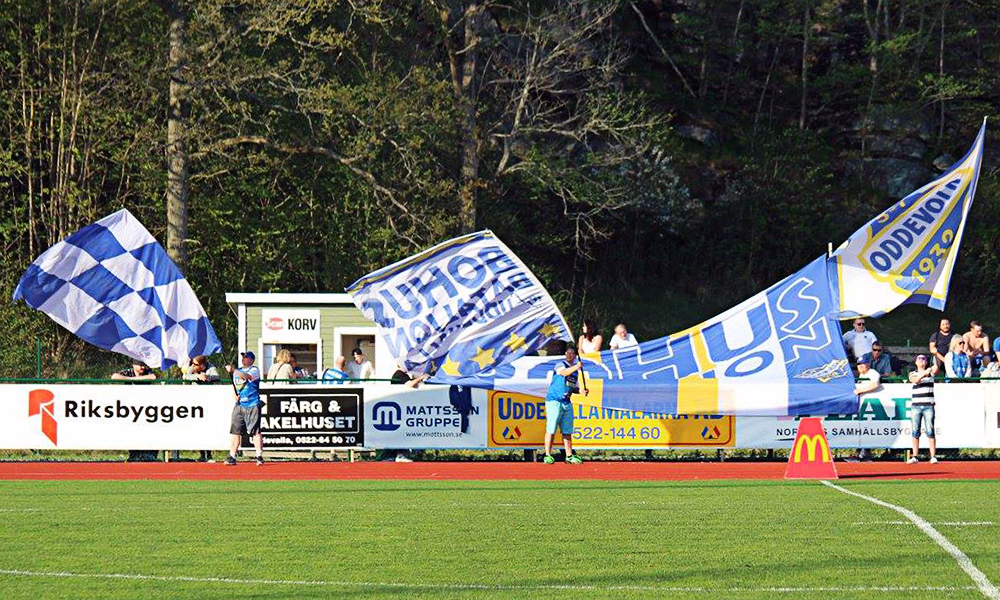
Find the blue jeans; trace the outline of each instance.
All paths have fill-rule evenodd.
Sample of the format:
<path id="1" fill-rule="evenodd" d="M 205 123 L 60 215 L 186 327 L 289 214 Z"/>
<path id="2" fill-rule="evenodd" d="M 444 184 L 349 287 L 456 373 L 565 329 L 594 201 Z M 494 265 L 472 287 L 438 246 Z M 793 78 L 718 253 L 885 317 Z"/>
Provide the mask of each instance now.
<path id="1" fill-rule="evenodd" d="M 911 432 L 914 439 L 919 439 L 921 422 L 923 419 L 925 428 L 924 432 L 927 438 L 935 438 L 934 426 L 935 428 L 935 409 L 934 405 L 913 405 L 911 408 Z"/>

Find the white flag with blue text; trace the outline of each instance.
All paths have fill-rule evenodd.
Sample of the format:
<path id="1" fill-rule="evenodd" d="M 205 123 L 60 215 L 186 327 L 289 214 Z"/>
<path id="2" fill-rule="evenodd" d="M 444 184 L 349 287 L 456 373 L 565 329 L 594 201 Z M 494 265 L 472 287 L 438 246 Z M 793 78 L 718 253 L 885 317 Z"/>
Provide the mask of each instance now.
<path id="1" fill-rule="evenodd" d="M 486 230 L 447 241 L 414 256 L 364 276 L 346 289 L 365 316 L 375 322 L 397 363 L 407 372 L 422 373 L 434 371 L 452 377 L 469 376 L 541 348 L 550 340 L 571 340 L 567 323 L 548 293 L 527 267 L 490 231 Z"/>
<path id="2" fill-rule="evenodd" d="M 902 304 L 924 304 L 937 309 L 943 309 L 966 221 L 975 195 L 983 151 L 985 120 L 970 151 L 943 175 L 903 198 L 855 232 L 829 259 L 831 282 L 839 292 L 839 317 L 846 318 L 867 315 L 878 317 Z"/>
<path id="3" fill-rule="evenodd" d="M 191 357 L 221 351 L 221 345 L 202 306 L 185 278 L 157 241 L 128 210 L 123 209 L 79 230 L 48 249 L 35 260 L 22 277 L 13 295 L 14 300 L 23 300 L 90 344 L 143 361 L 153 368 L 166 368 L 174 364 L 187 362 Z"/>

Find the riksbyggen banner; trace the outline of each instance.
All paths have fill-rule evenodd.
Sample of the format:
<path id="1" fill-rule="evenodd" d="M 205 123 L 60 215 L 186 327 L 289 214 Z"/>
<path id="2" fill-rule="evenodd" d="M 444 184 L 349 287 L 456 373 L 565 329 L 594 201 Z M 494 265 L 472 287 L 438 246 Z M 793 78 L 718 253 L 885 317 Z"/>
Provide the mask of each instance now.
<path id="1" fill-rule="evenodd" d="M 677 415 L 604 409 L 574 403 L 574 448 L 635 448 L 732 447 L 735 441 L 734 417 L 715 415 Z M 488 398 L 489 446 L 493 448 L 528 447 L 543 446 L 546 420 L 544 399 L 515 393 L 491 391 Z"/>
<path id="2" fill-rule="evenodd" d="M 878 390 L 863 397 L 858 413 L 824 416 L 823 425 L 831 448 L 896 448 L 903 449 L 911 447 L 911 384 L 887 384 Z M 935 384 L 937 444 L 939 448 L 978 448 L 986 446 L 985 391 L 994 384 Z M 740 448 L 791 448 L 799 425 L 799 417 L 738 417 L 736 446 Z"/>
<path id="3" fill-rule="evenodd" d="M 229 385 L 77 385 L 16 384 L 0 386 L 0 449 L 63 449 L 70 450 L 101 449 L 196 450 L 229 448 L 228 426 L 233 405 L 233 392 Z"/>

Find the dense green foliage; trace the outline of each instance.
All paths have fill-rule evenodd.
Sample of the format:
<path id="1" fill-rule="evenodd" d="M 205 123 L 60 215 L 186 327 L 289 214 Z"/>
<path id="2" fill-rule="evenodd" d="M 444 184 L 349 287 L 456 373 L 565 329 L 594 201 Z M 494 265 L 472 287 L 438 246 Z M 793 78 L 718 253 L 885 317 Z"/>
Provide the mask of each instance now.
<path id="1" fill-rule="evenodd" d="M 976 598 L 975 581 L 928 536 L 892 510 L 812 482 L 752 481 L 358 481 L 116 481 L 0 482 L 0 504 L 5 523 L 0 535 L 0 582 L 7 598 L 255 598 L 598 598 L 635 599 L 731 597 L 750 600 L 779 597 L 866 598 Z M 1000 521 L 996 481 L 886 481 L 845 481 L 842 487 L 910 509 L 934 525 L 994 583 L 1000 576 L 992 522 Z"/>
<path id="2" fill-rule="evenodd" d="M 191 93 L 183 115 L 191 157 L 187 273 L 227 347 L 232 348 L 236 323 L 223 299 L 226 291 L 338 292 L 362 274 L 473 227 L 493 229 L 541 277 L 571 320 L 593 313 L 608 328 L 623 318 L 641 338 L 661 335 L 704 319 L 797 269 L 967 150 L 983 118 L 1000 113 L 1000 1 L 955 4 L 946 0 L 684 0 L 572 0 L 498 3 L 455 0 L 289 2 L 284 0 L 173 2 L 187 14 L 187 59 L 181 74 Z M 128 207 L 162 242 L 165 238 L 169 4 L 111 0 L 85 2 L 0 2 L 0 316 L 7 328 L 0 345 L 0 372 L 32 375 L 38 337 L 49 361 L 66 364 L 82 357 L 79 343 L 38 314 L 9 301 L 16 281 L 38 253 L 77 228 L 121 207 Z M 1000 275 L 995 220 L 1000 217 L 995 134 L 988 129 L 986 162 L 952 288 L 959 317 L 996 318 L 993 283 Z M 932 323 L 930 310 L 906 319 Z"/>

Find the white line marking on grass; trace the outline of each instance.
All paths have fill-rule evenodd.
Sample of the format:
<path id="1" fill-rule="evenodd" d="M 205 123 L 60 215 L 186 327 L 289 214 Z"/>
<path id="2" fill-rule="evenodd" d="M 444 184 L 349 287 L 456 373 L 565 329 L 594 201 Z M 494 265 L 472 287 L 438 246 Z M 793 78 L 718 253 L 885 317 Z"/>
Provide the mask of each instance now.
<path id="1" fill-rule="evenodd" d="M 411 589 L 484 590 L 490 591 L 519 590 L 623 591 L 642 591 L 700 593 L 712 594 L 727 593 L 753 593 L 768 592 L 772 593 L 811 594 L 822 592 L 902 592 L 941 591 L 945 592 L 975 590 L 976 586 L 846 586 L 800 587 L 785 586 L 777 587 L 746 587 L 724 588 L 650 586 L 630 585 L 610 585 L 606 586 L 590 585 L 554 584 L 523 585 L 519 584 L 431 583 L 386 582 L 359 582 L 308 580 L 246 579 L 218 577 L 165 576 L 139 574 L 48 572 L 17 570 L 0 570 L 0 575 L 49 578 L 81 578 L 196 583 L 226 583 L 246 585 L 276 585 Z"/>
<path id="2" fill-rule="evenodd" d="M 6 509 L 0 509 L 0 512 L 4 513 L 13 512 L 41 512 L 41 509 L 33 508 L 10 508 Z"/>
<path id="3" fill-rule="evenodd" d="M 988 598 L 995 600 L 1000 600 L 1000 590 L 990 581 L 986 575 L 973 564 L 970 558 L 938 531 L 928 522 L 911 510 L 885 502 L 879 499 L 849 490 L 825 480 L 820 483 L 843 493 L 860 498 L 900 513 L 927 535 L 956 560 L 959 565 L 970 577 L 975 583 L 981 593 Z"/>
<path id="4" fill-rule="evenodd" d="M 954 522 L 945 522 L 931 523 L 932 525 L 961 527 L 972 526 L 993 526 L 995 522 L 989 521 L 974 521 L 970 522 L 960 521 Z M 855 526 L 894 525 L 911 525 L 911 521 L 863 521 L 851 523 Z"/>

